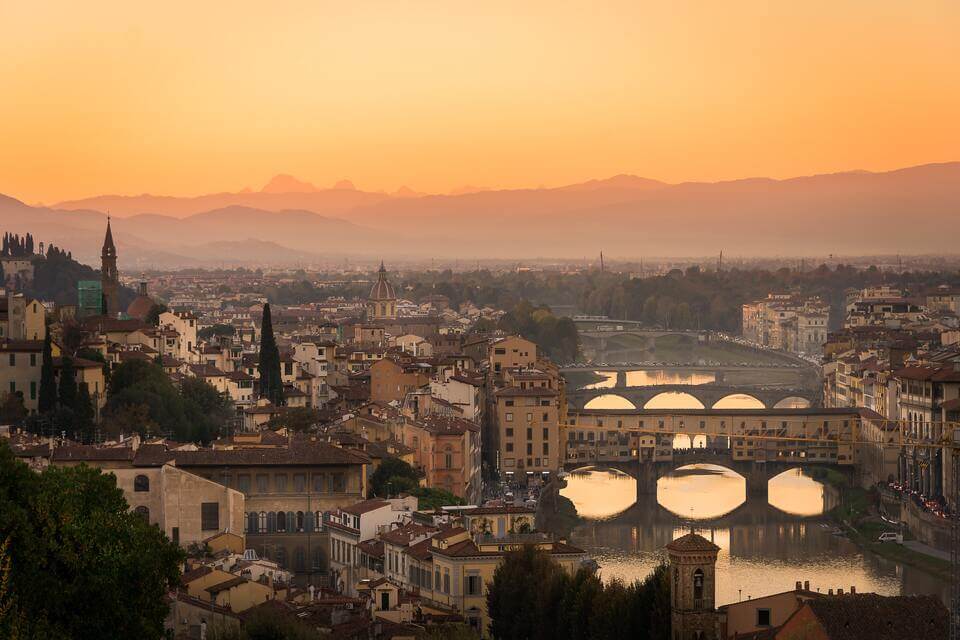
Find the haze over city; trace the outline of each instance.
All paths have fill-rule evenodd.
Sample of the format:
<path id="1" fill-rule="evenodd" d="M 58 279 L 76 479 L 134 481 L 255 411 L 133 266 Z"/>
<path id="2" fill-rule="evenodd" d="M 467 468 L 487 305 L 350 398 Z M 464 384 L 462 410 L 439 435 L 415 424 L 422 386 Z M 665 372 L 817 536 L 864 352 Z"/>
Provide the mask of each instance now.
<path id="1" fill-rule="evenodd" d="M 333 2 L 325 0 L 163 2 L 0 2 L 0 640 L 960 640 L 960 3 L 944 0 L 504 2 Z"/>

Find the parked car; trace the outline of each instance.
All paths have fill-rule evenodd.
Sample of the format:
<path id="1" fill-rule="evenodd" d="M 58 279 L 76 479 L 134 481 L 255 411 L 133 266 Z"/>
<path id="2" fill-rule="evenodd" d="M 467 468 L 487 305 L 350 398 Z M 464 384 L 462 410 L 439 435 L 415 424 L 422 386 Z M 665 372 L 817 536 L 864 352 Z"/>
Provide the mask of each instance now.
<path id="1" fill-rule="evenodd" d="M 878 541 L 882 543 L 891 542 L 895 542 L 902 545 L 903 539 L 902 534 L 894 532 L 884 532 L 879 536 Z"/>

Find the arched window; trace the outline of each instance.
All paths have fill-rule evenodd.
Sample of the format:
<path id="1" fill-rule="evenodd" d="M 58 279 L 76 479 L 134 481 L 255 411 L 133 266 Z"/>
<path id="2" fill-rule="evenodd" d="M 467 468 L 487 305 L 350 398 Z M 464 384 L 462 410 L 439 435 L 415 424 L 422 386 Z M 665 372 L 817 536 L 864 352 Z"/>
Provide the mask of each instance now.
<path id="1" fill-rule="evenodd" d="M 289 532 L 293 532 L 297 531 L 296 521 L 294 512 L 288 511 L 286 514 L 287 529 Z"/>
<path id="2" fill-rule="evenodd" d="M 694 609 L 701 609 L 703 606 L 704 578 L 704 572 L 700 569 L 696 569 L 693 575 L 694 605 Z"/>
<path id="3" fill-rule="evenodd" d="M 285 532 L 287 529 L 287 519 L 285 513 L 281 511 L 277 513 L 277 532 Z"/>
<path id="4" fill-rule="evenodd" d="M 136 475 L 134 481 L 134 492 L 149 492 L 149 478 L 145 475 Z"/>
<path id="5" fill-rule="evenodd" d="M 258 517 L 258 529 L 260 533 L 265 533 L 267 530 L 267 517 L 265 512 L 261 511 Z"/>
<path id="6" fill-rule="evenodd" d="M 256 512 L 249 512 L 247 515 L 247 533 L 258 533 L 258 517 Z"/>
<path id="7" fill-rule="evenodd" d="M 134 509 L 135 513 L 140 516 L 145 520 L 143 521 L 149 522 L 150 513 L 148 508 L 145 506 L 139 506 Z"/>
<path id="8" fill-rule="evenodd" d="M 321 511 L 316 511 L 314 514 L 314 529 L 317 531 L 322 531 L 323 523 L 323 515 Z"/>
<path id="9" fill-rule="evenodd" d="M 277 531 L 277 520 L 275 512 L 268 512 L 267 517 L 267 530 L 269 533 L 273 533 Z"/>
<path id="10" fill-rule="evenodd" d="M 298 511 L 296 514 L 296 532 L 304 532 L 304 512 Z"/>

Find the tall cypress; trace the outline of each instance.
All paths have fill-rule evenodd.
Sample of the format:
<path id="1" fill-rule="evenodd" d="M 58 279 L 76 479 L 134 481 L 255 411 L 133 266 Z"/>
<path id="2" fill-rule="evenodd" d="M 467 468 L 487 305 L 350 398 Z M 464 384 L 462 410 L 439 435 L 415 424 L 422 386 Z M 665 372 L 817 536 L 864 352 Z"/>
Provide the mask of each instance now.
<path id="1" fill-rule="evenodd" d="M 41 375 L 38 399 L 38 413 L 45 414 L 55 409 L 57 401 L 57 390 L 52 359 L 51 340 L 51 333 L 48 328 L 44 342 L 42 357 Z"/>
<path id="2" fill-rule="evenodd" d="M 85 381 L 78 384 L 78 389 L 75 412 L 76 429 L 82 436 L 83 441 L 87 443 L 92 443 L 94 439 L 94 428 L 95 410 L 89 392 L 89 386 Z"/>
<path id="3" fill-rule="evenodd" d="M 58 397 L 60 407 L 65 409 L 74 410 L 77 404 L 77 385 L 75 375 L 75 371 L 72 358 L 65 356 L 62 359 Z"/>
<path id="4" fill-rule="evenodd" d="M 269 303 L 264 303 L 261 327 L 261 338 L 258 369 L 260 381 L 260 397 L 265 397 L 278 406 L 283 404 L 283 387 L 279 352 L 273 331 L 271 313 Z"/>

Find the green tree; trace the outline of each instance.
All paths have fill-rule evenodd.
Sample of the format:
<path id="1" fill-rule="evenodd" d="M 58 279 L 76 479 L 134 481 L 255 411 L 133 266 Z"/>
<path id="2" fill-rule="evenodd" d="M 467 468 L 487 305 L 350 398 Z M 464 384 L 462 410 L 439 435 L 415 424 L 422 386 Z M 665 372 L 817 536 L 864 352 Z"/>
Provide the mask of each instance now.
<path id="1" fill-rule="evenodd" d="M 531 546 L 526 546 L 519 550 L 508 553 L 504 560 L 495 570 L 493 580 L 488 587 L 487 606 L 490 619 L 490 634 L 496 639 L 527 639 L 540 638 L 540 630 L 545 620 L 543 603 L 537 595 L 556 580 L 561 569 L 549 558 L 548 554 Z"/>
<path id="2" fill-rule="evenodd" d="M 58 395 L 58 401 L 61 408 L 74 411 L 77 403 L 77 385 L 75 371 L 72 358 L 68 356 L 61 358 L 61 365 Z"/>
<path id="3" fill-rule="evenodd" d="M 408 492 L 419 486 L 420 475 L 411 465 L 399 458 L 393 457 L 385 457 L 372 475 L 370 482 L 372 495 L 385 498 L 403 491 Z"/>
<path id="4" fill-rule="evenodd" d="M 234 415 L 233 404 L 228 398 L 207 382 L 199 378 L 185 378 L 180 385 L 180 394 L 183 401 L 184 409 L 188 421 L 192 426 L 192 438 L 203 441 L 207 441 L 215 435 L 223 433 L 224 428 L 229 419 Z"/>
<path id="5" fill-rule="evenodd" d="M 24 638 L 62 638 L 68 640 L 98 640 L 104 638 L 161 638 L 168 608 L 164 597 L 178 582 L 182 552 L 156 527 L 130 511 L 113 476 L 85 466 L 70 468 L 50 467 L 38 475 L 16 460 L 6 443 L 0 443 L 0 530 L 0 540 L 9 540 L 8 581 L 19 613 L 37 633 L 23 634 Z"/>
<path id="6" fill-rule="evenodd" d="M 43 414 L 49 413 L 56 407 L 57 399 L 57 389 L 52 354 L 50 330 L 47 330 L 42 352 L 41 372 L 40 385 L 38 395 L 38 413 Z"/>
<path id="7" fill-rule="evenodd" d="M 318 425 L 321 420 L 320 414 L 318 410 L 312 407 L 285 407 L 281 413 L 271 419 L 268 426 L 272 429 L 286 428 L 296 432 L 304 432 L 312 430 Z"/>
<path id="8" fill-rule="evenodd" d="M 0 423 L 7 424 L 19 424 L 27 417 L 28 413 L 25 407 L 22 392 L 7 392 L 2 395 L 2 400 L 0 400 Z"/>
<path id="9" fill-rule="evenodd" d="M 446 490 L 437 488 L 427 487 L 417 487 L 411 491 L 407 491 L 418 498 L 418 509 L 426 511 L 436 510 L 444 506 L 453 506 L 465 504 L 465 500 Z M 396 476 L 391 482 L 397 481 Z"/>
<path id="10" fill-rule="evenodd" d="M 198 330 L 198 338 L 200 339 L 207 340 L 214 336 L 235 336 L 235 329 L 232 325 L 219 323 L 208 327 Z"/>
<path id="11" fill-rule="evenodd" d="M 78 386 L 76 405 L 74 412 L 75 420 L 75 430 L 80 435 L 82 440 L 87 443 L 92 443 L 94 440 L 94 431 L 95 409 L 89 391 L 89 385 L 85 382 L 81 382 Z"/>
<path id="12" fill-rule="evenodd" d="M 277 406 L 283 405 L 283 384 L 281 376 L 281 368 L 280 357 L 273 330 L 270 307 L 269 303 L 264 303 L 261 328 L 261 339 L 258 368 L 260 389 L 260 396 L 268 399 Z"/>
<path id="13" fill-rule="evenodd" d="M 167 305 L 162 303 L 154 303 L 151 307 L 145 319 L 145 322 L 153 326 L 159 326 L 159 319 L 160 315 L 168 311 L 169 309 Z"/>

